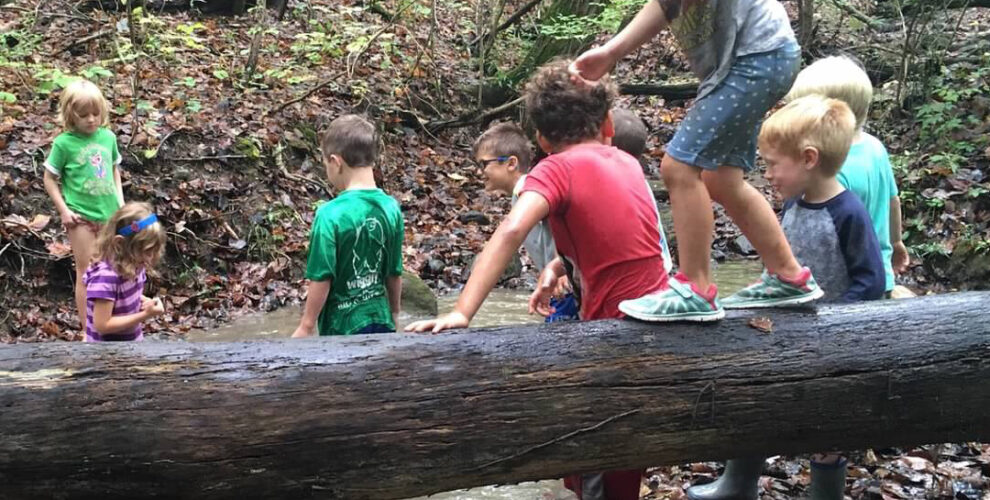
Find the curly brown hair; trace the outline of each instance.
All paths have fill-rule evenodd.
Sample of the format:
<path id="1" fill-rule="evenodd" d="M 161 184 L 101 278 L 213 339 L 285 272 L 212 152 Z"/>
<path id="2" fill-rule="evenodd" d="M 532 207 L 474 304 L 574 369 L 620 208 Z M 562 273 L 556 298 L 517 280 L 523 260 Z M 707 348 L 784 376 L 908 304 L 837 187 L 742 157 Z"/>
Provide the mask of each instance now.
<path id="1" fill-rule="evenodd" d="M 617 88 L 607 75 L 596 82 L 586 82 L 575 76 L 568 70 L 572 61 L 568 59 L 557 59 L 540 67 L 527 83 L 524 90 L 527 113 L 541 135 L 554 146 L 565 146 L 578 143 L 596 137 L 617 95 Z"/>

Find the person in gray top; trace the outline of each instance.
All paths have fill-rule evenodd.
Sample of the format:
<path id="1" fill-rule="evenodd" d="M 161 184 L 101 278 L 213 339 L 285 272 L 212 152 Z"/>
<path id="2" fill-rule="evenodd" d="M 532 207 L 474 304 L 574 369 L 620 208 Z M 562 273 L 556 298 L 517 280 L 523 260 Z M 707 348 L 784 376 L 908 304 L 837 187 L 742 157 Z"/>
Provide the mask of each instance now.
<path id="1" fill-rule="evenodd" d="M 531 143 L 522 129 L 513 123 L 497 123 L 485 131 L 474 143 L 473 150 L 475 161 L 482 170 L 485 177 L 485 190 L 512 195 L 512 203 L 516 204 L 517 194 L 525 179 L 525 175 L 531 167 L 532 157 Z M 532 261 L 537 274 L 552 260 L 556 257 L 556 249 L 547 220 L 538 223 L 525 238 L 523 245 Z"/>
<path id="2" fill-rule="evenodd" d="M 756 138 L 765 113 L 789 91 L 800 65 L 800 52 L 785 11 L 777 0 L 649 0 L 635 18 L 617 35 L 603 45 L 587 51 L 574 61 L 571 69 L 576 79 L 595 81 L 609 71 L 619 59 L 655 37 L 663 28 L 669 28 L 699 81 L 698 96 L 667 147 L 660 169 L 670 196 L 678 247 L 680 272 L 670 282 L 670 289 L 621 303 L 619 309 L 628 316 L 645 321 L 709 321 L 721 319 L 725 313 L 718 300 L 709 265 L 714 226 L 711 201 L 719 202 L 759 252 L 768 271 L 764 280 L 765 300 L 750 307 L 769 307 L 808 302 L 824 295 L 809 271 L 798 263 L 767 199 L 745 180 L 744 173 L 755 166 Z"/>

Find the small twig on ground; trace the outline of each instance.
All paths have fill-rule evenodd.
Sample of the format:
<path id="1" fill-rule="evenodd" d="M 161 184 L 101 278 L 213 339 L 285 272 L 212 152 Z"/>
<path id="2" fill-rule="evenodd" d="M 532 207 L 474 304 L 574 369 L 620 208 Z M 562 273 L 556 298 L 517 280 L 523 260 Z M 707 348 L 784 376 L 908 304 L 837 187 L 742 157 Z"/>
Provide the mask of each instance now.
<path id="1" fill-rule="evenodd" d="M 417 3 L 413 0 L 409 0 L 395 13 L 392 19 L 369 38 L 366 44 L 357 52 L 353 54 L 349 54 L 346 59 L 347 74 L 349 79 L 352 77 L 354 72 L 361 61 L 364 54 L 383 33 L 394 27 L 397 21 L 408 8 Z"/>
<path id="2" fill-rule="evenodd" d="M 491 461 L 475 468 L 474 470 L 480 470 L 504 462 L 515 459 L 532 452 L 552 445 L 584 433 L 592 432 L 616 420 L 639 412 L 639 409 L 635 409 L 614 415 L 593 425 L 581 428 L 540 444 L 532 446 L 513 455 Z"/>
<path id="3" fill-rule="evenodd" d="M 241 239 L 234 229 L 230 225 L 228 221 L 224 220 L 222 223 L 222 226 L 225 231 L 230 236 L 235 240 L 239 240 Z"/>
<path id="4" fill-rule="evenodd" d="M 275 112 L 280 112 L 289 106 L 307 98 L 319 90 L 333 83 L 345 73 L 339 72 L 332 75 L 326 79 L 320 82 L 309 90 L 299 96 L 284 103 L 275 108 Z"/>
<path id="5" fill-rule="evenodd" d="M 858 9 L 844 0 L 832 0 L 832 3 L 837 7 L 850 15 L 854 18 L 865 24 L 870 29 L 876 31 L 882 31 L 886 28 L 885 24 L 868 16 Z"/>
<path id="6" fill-rule="evenodd" d="M 284 144 L 279 144 L 275 151 L 273 153 L 273 159 L 281 174 L 288 179 L 300 182 L 308 183 L 323 191 L 332 198 L 333 196 L 332 190 L 324 183 L 320 181 L 292 173 L 287 170 L 282 154 L 284 148 Z"/>
<path id="7" fill-rule="evenodd" d="M 509 102 L 483 112 L 475 111 L 464 114 L 459 117 L 454 119 L 427 123 L 424 127 L 432 133 L 436 133 L 447 128 L 457 127 L 476 124 L 497 116 L 509 110 L 522 103 L 524 99 L 522 96 Z"/>
<path id="8" fill-rule="evenodd" d="M 89 42 L 105 36 L 108 36 L 114 32 L 111 30 L 102 30 L 95 33 L 88 35 L 77 40 L 75 40 L 58 51 L 57 53 L 65 52 L 76 46 L 85 44 Z"/>
<path id="9" fill-rule="evenodd" d="M 172 161 L 187 161 L 192 162 L 205 161 L 218 160 L 220 161 L 234 159 L 245 159 L 249 156 L 240 154 L 236 154 L 234 155 L 203 156 L 199 157 L 187 157 L 167 158 L 167 160 Z"/>
<path id="10" fill-rule="evenodd" d="M 486 34 L 477 36 L 469 42 L 471 46 L 476 44 L 485 38 L 493 38 L 503 31 L 517 22 L 526 14 L 542 2 L 544 0 L 530 0 L 528 3 L 521 7 L 511 15 L 508 19 Z"/>

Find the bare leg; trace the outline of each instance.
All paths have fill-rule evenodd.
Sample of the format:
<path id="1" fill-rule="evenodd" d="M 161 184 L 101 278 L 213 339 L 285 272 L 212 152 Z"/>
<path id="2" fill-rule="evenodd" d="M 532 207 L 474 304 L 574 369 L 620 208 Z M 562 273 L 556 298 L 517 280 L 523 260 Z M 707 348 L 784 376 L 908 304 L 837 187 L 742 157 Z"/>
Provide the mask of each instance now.
<path id="1" fill-rule="evenodd" d="M 798 276 L 801 272 L 801 267 L 795 258 L 772 208 L 764 196 L 745 180 L 743 170 L 735 167 L 722 167 L 715 171 L 703 171 L 702 177 L 712 198 L 723 206 L 728 214 L 750 241 L 761 257 L 768 271 L 786 279 Z"/>
<path id="2" fill-rule="evenodd" d="M 88 226 L 81 224 L 69 229 L 68 236 L 74 257 L 76 270 L 75 301 L 83 333 L 85 336 L 86 314 L 86 287 L 83 281 L 83 277 L 95 252 L 95 244 L 96 236 Z"/>
<path id="3" fill-rule="evenodd" d="M 675 232 L 677 239 L 680 270 L 685 275 L 702 290 L 707 290 L 711 284 L 710 255 L 714 229 L 714 217 L 709 193 L 702 179 L 702 169 L 686 164 L 666 155 L 662 160 L 661 171 L 668 191 L 672 208 Z"/>

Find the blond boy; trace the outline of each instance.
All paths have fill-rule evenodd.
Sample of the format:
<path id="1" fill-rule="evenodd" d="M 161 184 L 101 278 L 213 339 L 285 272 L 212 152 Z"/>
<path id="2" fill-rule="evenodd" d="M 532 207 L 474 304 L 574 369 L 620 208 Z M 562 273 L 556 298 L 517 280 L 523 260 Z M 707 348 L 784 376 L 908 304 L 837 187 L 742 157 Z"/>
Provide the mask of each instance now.
<path id="1" fill-rule="evenodd" d="M 901 206 L 890 160 L 887 150 L 877 138 L 863 130 L 868 114 L 873 94 L 873 86 L 867 74 L 857 62 L 845 56 L 832 56 L 818 60 L 800 72 L 787 98 L 791 100 L 807 95 L 816 94 L 842 101 L 848 105 L 856 117 L 857 134 L 837 178 L 842 185 L 857 195 L 865 206 L 871 218 L 874 230 L 879 242 L 885 270 L 885 290 L 889 295 L 895 284 L 895 275 L 904 271 L 909 263 L 908 253 L 902 240 L 901 227 Z"/>

